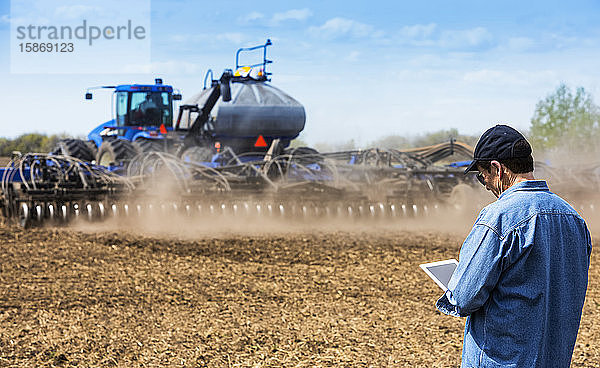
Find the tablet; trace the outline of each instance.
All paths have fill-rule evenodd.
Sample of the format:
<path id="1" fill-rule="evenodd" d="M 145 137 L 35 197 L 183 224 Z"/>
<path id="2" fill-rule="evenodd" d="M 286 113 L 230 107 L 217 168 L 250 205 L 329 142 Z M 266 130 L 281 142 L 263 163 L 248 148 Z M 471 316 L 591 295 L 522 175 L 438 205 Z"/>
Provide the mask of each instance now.
<path id="1" fill-rule="evenodd" d="M 447 286 L 454 271 L 458 265 L 458 261 L 454 259 L 451 259 L 429 263 L 419 265 L 425 273 L 435 281 L 437 285 L 441 287 L 443 291 L 447 291 Z"/>

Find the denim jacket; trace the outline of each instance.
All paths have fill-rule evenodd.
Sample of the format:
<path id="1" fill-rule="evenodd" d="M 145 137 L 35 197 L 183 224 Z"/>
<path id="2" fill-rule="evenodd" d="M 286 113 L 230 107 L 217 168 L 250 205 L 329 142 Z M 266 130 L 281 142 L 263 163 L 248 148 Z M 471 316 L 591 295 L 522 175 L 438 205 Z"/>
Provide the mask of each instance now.
<path id="1" fill-rule="evenodd" d="M 459 263 L 448 285 L 448 290 L 437 302 L 436 307 L 445 314 L 466 317 L 461 367 L 569 367 L 576 339 L 586 292 L 591 248 L 591 238 L 585 222 L 570 205 L 549 190 L 545 181 L 532 180 L 517 183 L 501 194 L 498 200 L 483 209 L 460 250 Z"/>

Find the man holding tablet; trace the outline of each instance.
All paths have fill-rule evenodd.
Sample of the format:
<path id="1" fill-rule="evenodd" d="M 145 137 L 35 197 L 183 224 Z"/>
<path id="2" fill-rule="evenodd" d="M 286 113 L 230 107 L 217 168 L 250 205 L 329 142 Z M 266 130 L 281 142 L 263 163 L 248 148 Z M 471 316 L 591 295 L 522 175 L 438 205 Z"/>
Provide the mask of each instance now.
<path id="1" fill-rule="evenodd" d="M 534 179 L 531 146 L 519 132 L 505 125 L 496 125 L 485 132 L 478 141 L 474 153 L 474 159 L 465 172 L 478 171 L 478 180 L 499 199 L 481 211 L 470 233 L 461 247 L 459 261 L 447 285 L 447 290 L 436 305 L 439 310 L 450 315 L 467 317 L 465 328 L 461 367 L 569 367 L 578 330 L 586 292 L 591 245 L 591 238 L 585 222 L 570 205 L 549 190 L 545 181 Z"/>

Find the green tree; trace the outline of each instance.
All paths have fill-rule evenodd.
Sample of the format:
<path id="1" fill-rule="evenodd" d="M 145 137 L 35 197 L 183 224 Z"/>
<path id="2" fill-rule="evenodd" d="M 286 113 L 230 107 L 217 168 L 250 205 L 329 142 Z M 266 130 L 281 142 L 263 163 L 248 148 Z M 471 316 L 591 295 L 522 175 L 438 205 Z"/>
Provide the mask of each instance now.
<path id="1" fill-rule="evenodd" d="M 448 142 L 452 139 L 471 145 L 473 145 L 477 142 L 478 136 L 475 136 L 460 134 L 456 128 L 451 128 L 413 136 L 390 135 L 383 137 L 370 143 L 368 146 L 386 149 L 390 148 L 395 149 L 402 149 L 427 146 Z"/>
<path id="2" fill-rule="evenodd" d="M 348 141 L 342 142 L 318 142 L 314 144 L 313 148 L 320 152 L 328 152 L 349 151 L 354 150 L 358 148 L 356 143 L 353 138 Z"/>
<path id="3" fill-rule="evenodd" d="M 441 143 L 448 142 L 452 139 L 463 142 L 468 144 L 473 145 L 477 142 L 478 137 L 468 135 L 460 134 L 456 128 L 451 128 L 449 129 L 441 130 L 429 133 L 415 137 L 412 142 L 414 147 L 420 147 L 438 144 Z"/>
<path id="4" fill-rule="evenodd" d="M 65 134 L 48 136 L 44 134 L 32 133 L 28 133 L 17 137 L 14 139 L 0 138 L 0 156 L 9 157 L 13 151 L 19 151 L 22 153 L 39 153 L 50 152 L 56 145 L 59 140 L 68 137 Z"/>
<path id="5" fill-rule="evenodd" d="M 557 148 L 569 147 L 584 151 L 594 149 L 600 135 L 600 114 L 598 106 L 594 104 L 592 96 L 585 91 L 583 87 L 578 87 L 574 93 L 563 83 L 551 94 L 537 103 L 534 114 L 531 120 L 530 139 L 535 148 L 543 150 L 551 150 Z"/>
<path id="6" fill-rule="evenodd" d="M 289 147 L 295 148 L 298 147 L 305 147 L 309 145 L 303 140 L 299 138 L 297 138 L 293 140 L 290 143 Z"/>
<path id="7" fill-rule="evenodd" d="M 402 149 L 411 147 L 410 139 L 404 136 L 398 135 L 391 135 L 380 138 L 374 141 L 367 146 L 374 147 L 384 149 Z"/>

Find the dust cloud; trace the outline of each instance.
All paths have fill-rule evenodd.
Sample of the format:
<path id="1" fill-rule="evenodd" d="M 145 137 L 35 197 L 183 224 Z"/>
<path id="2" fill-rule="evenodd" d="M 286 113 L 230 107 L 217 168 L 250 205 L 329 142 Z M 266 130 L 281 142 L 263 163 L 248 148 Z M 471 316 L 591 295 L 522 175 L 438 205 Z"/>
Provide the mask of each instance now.
<path id="1" fill-rule="evenodd" d="M 100 222 L 90 222 L 84 219 L 77 220 L 70 225 L 73 229 L 86 232 L 122 231 L 137 234 L 190 239 L 212 237 L 225 237 L 235 235 L 265 235 L 331 233 L 335 232 L 369 234 L 381 234 L 424 231 L 431 232 L 449 233 L 464 236 L 469 232 L 479 210 L 492 201 L 493 197 L 482 189 L 462 188 L 459 195 L 454 195 L 452 203 L 435 207 L 428 207 L 427 212 L 421 207 L 418 213 L 405 215 L 399 211 L 396 215 L 352 217 L 331 213 L 327 215 L 322 212 L 318 214 L 312 213 L 305 217 L 300 215 L 293 216 L 288 213 L 283 216 L 278 212 L 268 213 L 266 202 L 262 203 L 249 201 L 253 211 L 248 213 L 241 209 L 234 214 L 230 205 L 225 211 L 215 202 L 212 215 L 209 211 L 209 204 L 204 204 L 202 214 L 194 208 L 179 208 L 170 196 L 164 194 L 160 201 L 154 200 L 152 209 L 148 203 L 139 205 L 142 210 L 138 213 L 135 205 L 131 205 L 128 216 L 123 214 Z M 257 203 L 261 206 L 262 211 L 260 215 L 254 210 Z M 162 201 L 163 205 L 156 205 Z"/>
<path id="2" fill-rule="evenodd" d="M 536 162 L 534 173 L 536 179 L 546 180 L 551 191 L 557 194 L 571 204 L 586 221 L 591 231 L 596 233 L 600 232 L 600 167 L 599 152 L 594 149 L 563 144 L 558 148 L 535 156 Z"/>
<path id="3" fill-rule="evenodd" d="M 398 213 L 394 216 L 338 216 L 334 213 L 327 215 L 322 213 L 305 216 L 291 216 L 288 209 L 284 217 L 275 209 L 271 214 L 267 210 L 268 200 L 252 197 L 234 201 L 206 198 L 202 201 L 182 201 L 180 193 L 184 193 L 189 189 L 185 180 L 176 179 L 182 175 L 164 166 L 143 182 L 144 194 L 129 204 L 129 214 L 125 215 L 121 208 L 119 216 L 99 222 L 75 221 L 70 225 L 75 229 L 88 232 L 119 231 L 165 237 L 192 238 L 221 237 L 232 235 L 261 235 L 327 233 L 337 232 L 371 234 L 400 233 L 407 231 L 441 232 L 464 236 L 468 233 L 479 211 L 496 198 L 482 187 L 474 187 L 464 184 L 456 185 L 446 202 L 429 203 L 427 214 L 421 206 L 417 214 Z M 600 196 L 597 190 L 600 185 L 600 166 L 590 155 L 583 159 L 581 154 L 571 151 L 554 153 L 537 158 L 535 174 L 537 179 L 547 180 L 551 190 L 566 199 L 585 219 L 593 232 L 600 232 L 598 206 Z M 243 202 L 255 207 L 258 203 L 263 211 L 259 214 L 254 210 L 247 213 L 241 208 Z M 234 213 L 231 208 L 232 201 L 240 206 L 240 210 Z M 196 210 L 196 203 L 202 203 L 203 211 Z M 182 203 L 195 203 L 187 210 Z M 221 209 L 221 203 L 228 203 L 228 209 Z M 139 214 L 136 208 L 137 204 L 142 210 Z M 208 210 L 212 203 L 213 209 Z"/>

